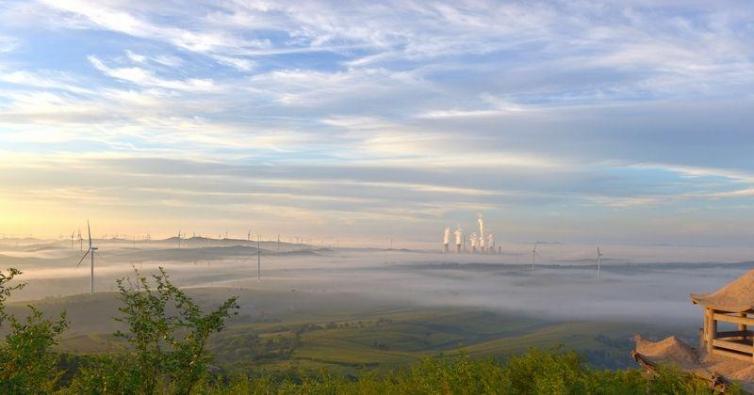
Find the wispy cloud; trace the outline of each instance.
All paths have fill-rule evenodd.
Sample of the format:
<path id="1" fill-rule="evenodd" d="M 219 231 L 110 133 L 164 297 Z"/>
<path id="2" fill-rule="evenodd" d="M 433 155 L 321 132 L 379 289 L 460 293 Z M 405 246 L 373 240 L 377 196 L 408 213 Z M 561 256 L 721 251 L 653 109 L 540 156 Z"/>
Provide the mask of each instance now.
<path id="1" fill-rule="evenodd" d="M 4 156 L 1 198 L 18 203 L 24 192 L 47 207 L 54 204 L 53 193 L 73 201 L 84 192 L 98 208 L 134 213 L 134 218 L 151 216 L 162 206 L 174 216 L 193 210 L 240 218 L 252 213 L 268 220 L 270 226 L 297 216 L 324 225 L 333 217 L 348 217 L 351 230 L 405 219 L 408 234 L 431 234 L 436 227 L 476 211 L 487 210 L 491 225 L 526 222 L 531 233 L 604 220 L 621 229 L 646 217 L 675 224 L 664 229 L 666 238 L 682 237 L 678 223 L 728 234 L 711 215 L 750 217 L 754 167 L 749 157 L 754 145 L 749 127 L 754 121 L 753 7 L 739 2 L 649 2 L 641 0 L 598 5 L 582 2 L 390 1 L 386 3 L 193 1 L 190 7 L 177 2 L 52 0 L 10 1 L 0 3 L 0 153 Z"/>
<path id="2" fill-rule="evenodd" d="M 129 82 L 142 87 L 153 87 L 171 89 L 183 91 L 212 91 L 217 89 L 213 80 L 192 78 L 184 80 L 170 80 L 159 78 L 151 71 L 143 68 L 135 67 L 110 67 L 104 64 L 100 59 L 95 56 L 89 56 L 88 59 L 95 68 L 110 77 L 120 80 Z"/>
<path id="3" fill-rule="evenodd" d="M 13 37 L 0 35 L 0 54 L 10 52 L 16 49 L 19 45 L 19 41 Z"/>

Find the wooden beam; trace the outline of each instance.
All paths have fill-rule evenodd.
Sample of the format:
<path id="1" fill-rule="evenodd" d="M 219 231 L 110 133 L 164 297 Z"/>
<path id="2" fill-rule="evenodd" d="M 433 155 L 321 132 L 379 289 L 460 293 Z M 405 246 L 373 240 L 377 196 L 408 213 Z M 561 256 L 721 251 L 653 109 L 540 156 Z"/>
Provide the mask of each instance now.
<path id="1" fill-rule="evenodd" d="M 745 344 L 726 340 L 718 339 L 713 339 L 713 346 L 736 351 L 748 354 L 752 354 L 754 350 L 753 344 Z"/>
<path id="2" fill-rule="evenodd" d="M 712 354 L 718 355 L 731 358 L 738 359 L 743 361 L 750 362 L 752 361 L 752 357 L 750 355 L 742 354 L 737 352 L 722 350 L 724 349 L 713 348 L 712 350 Z"/>
<path id="3" fill-rule="evenodd" d="M 718 332 L 717 334 L 717 338 L 739 337 L 747 337 L 752 335 L 752 331 L 745 330 L 743 331 L 728 331 Z"/>
<path id="4" fill-rule="evenodd" d="M 740 331 L 746 331 L 747 329 L 747 325 L 745 324 L 738 324 L 738 325 L 737 329 Z M 743 313 L 739 313 L 739 317 L 746 318 L 747 318 L 747 315 L 744 311 Z M 744 337 L 746 337 L 746 335 L 741 335 Z"/>
<path id="5" fill-rule="evenodd" d="M 713 313 L 712 317 L 713 321 L 720 321 L 737 324 L 751 325 L 754 326 L 754 318 L 744 317 L 733 316 L 725 314 L 717 313 Z"/>

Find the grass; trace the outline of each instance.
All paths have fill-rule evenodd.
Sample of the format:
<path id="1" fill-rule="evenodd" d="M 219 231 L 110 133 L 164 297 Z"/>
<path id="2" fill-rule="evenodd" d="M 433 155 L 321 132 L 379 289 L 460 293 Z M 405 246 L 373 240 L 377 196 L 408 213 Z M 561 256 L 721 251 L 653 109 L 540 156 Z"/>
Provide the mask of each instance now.
<path id="1" fill-rule="evenodd" d="M 351 374 L 371 370 L 388 370 L 414 363 L 424 356 L 466 354 L 474 358 L 489 358 L 503 359 L 533 347 L 549 347 L 561 345 L 582 353 L 593 366 L 615 368 L 631 366 L 629 355 L 631 330 L 641 330 L 635 325 L 592 322 L 549 322 L 517 314 L 507 314 L 469 309 L 387 305 L 326 295 L 264 291 L 258 290 L 198 289 L 191 292 L 196 299 L 207 306 L 232 293 L 241 296 L 241 306 L 250 306 L 238 319 L 232 320 L 222 334 L 211 339 L 210 348 L 215 357 L 217 365 L 228 370 L 256 371 L 315 370 L 325 368 L 337 373 Z M 86 295 L 34 302 L 45 312 L 68 311 L 72 327 L 64 336 L 59 346 L 60 351 L 89 354 L 109 352 L 124 346 L 110 334 L 118 327 L 111 317 L 117 316 L 117 300 L 113 294 L 102 293 L 94 297 Z"/>

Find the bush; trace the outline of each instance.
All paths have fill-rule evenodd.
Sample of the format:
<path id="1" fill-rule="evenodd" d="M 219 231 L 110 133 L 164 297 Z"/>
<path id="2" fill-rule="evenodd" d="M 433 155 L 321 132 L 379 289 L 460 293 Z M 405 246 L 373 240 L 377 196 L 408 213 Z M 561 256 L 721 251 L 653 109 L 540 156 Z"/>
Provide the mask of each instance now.
<path id="1" fill-rule="evenodd" d="M 160 267 L 159 274 L 152 276 L 153 286 L 146 277 L 136 272 L 136 284 L 131 284 L 120 278 L 117 283 L 123 305 L 119 310 L 123 315 L 115 320 L 125 323 L 128 328 L 127 332 L 117 331 L 116 336 L 125 339 L 130 346 L 130 350 L 125 356 L 99 358 L 89 367 L 82 370 L 82 375 L 71 384 L 77 391 L 99 393 L 135 393 L 144 394 L 163 393 L 190 394 L 193 388 L 207 373 L 211 358 L 206 349 L 207 341 L 211 334 L 222 330 L 226 319 L 235 314 L 238 307 L 235 297 L 227 300 L 215 310 L 204 315 L 198 305 L 181 290 L 172 284 L 164 270 Z"/>
<path id="2" fill-rule="evenodd" d="M 210 384 L 203 383 L 198 393 L 219 394 L 398 394 L 420 395 L 449 394 L 601 394 L 713 394 L 706 384 L 681 371 L 669 368 L 661 368 L 656 377 L 651 379 L 636 369 L 616 371 L 591 370 L 575 353 L 557 349 L 546 351 L 533 349 L 526 353 L 513 357 L 501 364 L 493 360 L 472 360 L 465 356 L 446 358 L 437 357 L 427 358 L 411 368 L 400 370 L 384 376 L 368 374 L 354 380 L 343 377 L 334 377 L 324 372 L 315 377 L 297 381 L 289 380 L 275 381 L 268 377 L 254 380 L 243 377 L 236 377 L 226 382 Z M 732 394 L 741 393 L 740 388 L 734 387 L 726 392 Z"/>
<path id="3" fill-rule="evenodd" d="M 21 272 L 12 268 L 5 272 L 0 272 L 0 328 L 9 323 L 9 331 L 0 347 L 0 393 L 6 394 L 47 393 L 53 389 L 60 375 L 56 365 L 56 355 L 52 352 L 52 348 L 56 343 L 56 338 L 67 326 L 65 315 L 61 314 L 56 320 L 49 320 L 43 317 L 42 313 L 32 306 L 28 306 L 30 311 L 28 316 L 22 320 L 8 314 L 5 310 L 5 303 L 13 291 L 21 288 L 26 284 L 20 283 L 13 286 L 9 285 Z"/>

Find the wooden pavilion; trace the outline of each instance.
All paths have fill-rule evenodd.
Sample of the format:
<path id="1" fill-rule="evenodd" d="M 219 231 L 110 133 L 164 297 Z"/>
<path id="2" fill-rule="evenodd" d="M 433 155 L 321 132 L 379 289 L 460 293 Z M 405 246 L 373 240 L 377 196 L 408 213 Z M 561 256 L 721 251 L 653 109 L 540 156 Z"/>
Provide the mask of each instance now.
<path id="1" fill-rule="evenodd" d="M 754 333 L 749 328 L 754 328 L 754 270 L 752 270 L 718 290 L 714 292 L 705 294 L 691 294 L 691 302 L 704 307 L 704 325 L 701 331 L 701 342 L 708 355 L 716 355 L 738 359 L 754 363 Z M 736 330 L 724 331 L 718 331 L 718 322 L 734 324 Z"/>

